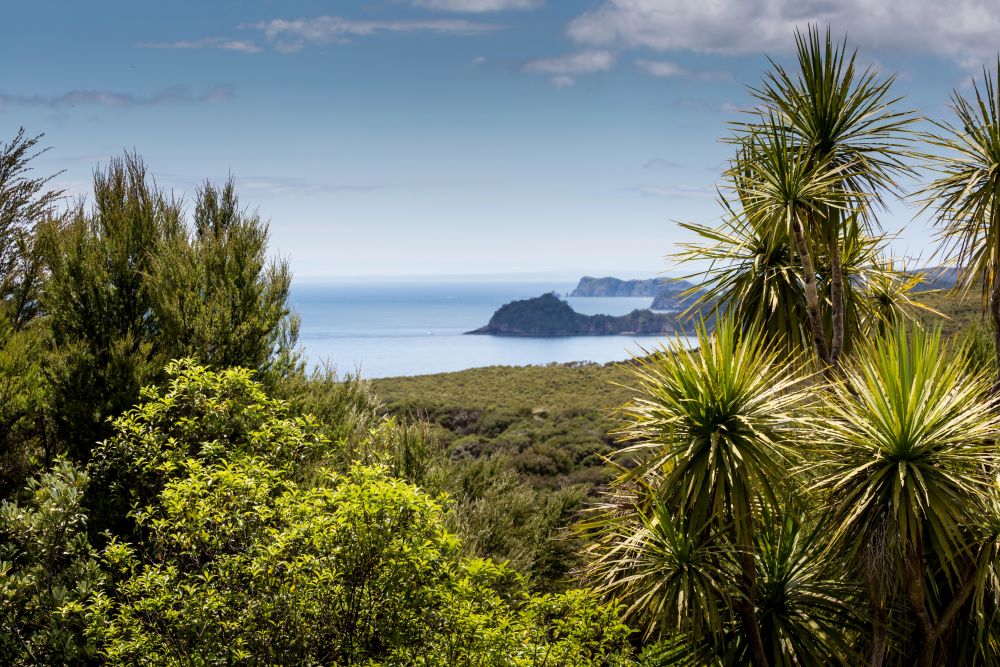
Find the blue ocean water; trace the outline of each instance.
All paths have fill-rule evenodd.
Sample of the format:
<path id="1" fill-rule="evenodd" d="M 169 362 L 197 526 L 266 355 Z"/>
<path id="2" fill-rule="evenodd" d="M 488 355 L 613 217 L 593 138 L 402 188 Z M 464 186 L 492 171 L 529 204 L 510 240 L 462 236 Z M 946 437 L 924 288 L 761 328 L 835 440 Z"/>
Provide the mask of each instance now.
<path id="1" fill-rule="evenodd" d="M 546 282 L 413 282 L 375 282 L 295 283 L 292 288 L 291 303 L 301 316 L 300 342 L 311 365 L 330 363 L 340 374 L 358 371 L 367 378 L 429 374 L 492 365 L 530 365 L 579 361 L 607 362 L 627 359 L 632 354 L 658 345 L 657 337 L 602 336 L 533 338 L 462 335 L 466 332 L 486 324 L 495 310 L 511 300 L 534 297 L 552 291 L 564 296 L 573 289 L 574 283 Z M 649 306 L 650 298 L 571 298 L 567 300 L 577 312 L 588 314 L 604 313 L 618 315 Z"/>

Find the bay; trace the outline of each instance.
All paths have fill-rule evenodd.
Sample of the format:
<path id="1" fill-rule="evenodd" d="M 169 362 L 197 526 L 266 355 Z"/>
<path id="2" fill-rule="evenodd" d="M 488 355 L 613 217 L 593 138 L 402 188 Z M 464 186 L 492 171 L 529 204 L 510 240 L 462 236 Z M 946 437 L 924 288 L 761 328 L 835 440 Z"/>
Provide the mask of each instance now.
<path id="1" fill-rule="evenodd" d="M 571 282 L 346 281 L 342 282 L 298 282 L 293 285 L 289 301 L 301 317 L 300 344 L 310 365 L 329 364 L 341 374 L 358 372 L 369 378 L 430 374 L 491 365 L 535 365 L 552 363 L 620 361 L 657 346 L 660 339 L 650 336 L 591 336 L 544 338 L 473 336 L 464 333 L 486 324 L 496 309 L 508 301 L 533 297 L 552 291 L 565 296 L 576 284 Z M 593 297 L 566 299 L 580 313 L 620 315 L 650 305 L 651 298 L 621 298 Z"/>

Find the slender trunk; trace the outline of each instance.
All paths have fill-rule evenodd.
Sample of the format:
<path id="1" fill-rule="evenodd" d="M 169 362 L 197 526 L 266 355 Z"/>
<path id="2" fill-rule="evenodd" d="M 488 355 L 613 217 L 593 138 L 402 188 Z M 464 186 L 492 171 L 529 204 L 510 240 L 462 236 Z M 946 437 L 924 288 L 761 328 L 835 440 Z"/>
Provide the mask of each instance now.
<path id="1" fill-rule="evenodd" d="M 923 553 L 919 544 L 908 547 L 904 559 L 904 568 L 905 586 L 910 605 L 917 622 L 917 666 L 922 667 L 933 667 L 933 662 L 936 645 L 934 634 L 934 627 L 926 608 L 925 599 Z"/>
<path id="2" fill-rule="evenodd" d="M 745 602 L 740 605 L 739 614 L 743 628 L 751 649 L 750 655 L 751 659 L 751 664 L 755 667 L 768 667 L 769 663 L 764 648 L 757 618 L 753 603 Z"/>
<path id="3" fill-rule="evenodd" d="M 869 607 L 872 619 L 872 633 L 866 662 L 871 667 L 882 667 L 884 662 L 888 646 L 888 602 L 886 598 L 885 587 L 880 585 L 876 578 L 876 574 L 869 569 L 866 573 L 866 581 L 869 599 Z"/>
<path id="4" fill-rule="evenodd" d="M 756 575 L 753 554 L 745 551 L 741 557 L 745 592 L 746 596 L 744 601 L 740 603 L 737 610 L 743 627 L 746 638 L 750 646 L 752 664 L 756 667 L 768 667 L 769 663 L 763 644 L 758 617 L 756 611 Z"/>
<path id="5" fill-rule="evenodd" d="M 803 280 L 806 303 L 808 323 L 812 334 L 817 355 L 823 364 L 828 367 L 831 363 L 829 351 L 820 313 L 819 298 L 816 283 L 815 270 L 802 225 L 797 215 L 793 217 L 793 233 L 803 270 Z"/>
<path id="6" fill-rule="evenodd" d="M 843 349 L 845 333 L 844 278 L 843 273 L 841 250 L 839 243 L 839 235 L 834 235 L 829 244 L 831 263 L 831 296 L 832 318 L 832 338 L 830 354 L 831 365 L 837 366 L 839 356 Z"/>
<path id="7" fill-rule="evenodd" d="M 994 276 L 990 301 L 990 310 L 994 332 L 995 352 L 997 360 L 997 367 L 998 376 L 994 386 L 994 393 L 1000 394 L 1000 276 Z"/>
<path id="8" fill-rule="evenodd" d="M 922 667 L 934 667 L 940 638 L 949 628 L 975 589 L 975 564 L 970 562 L 963 575 L 958 586 L 935 624 L 926 609 L 925 596 L 925 571 L 923 561 L 922 550 L 918 545 L 909 549 L 904 559 L 904 571 L 906 592 L 910 602 L 912 610 L 917 621 L 917 666 Z"/>

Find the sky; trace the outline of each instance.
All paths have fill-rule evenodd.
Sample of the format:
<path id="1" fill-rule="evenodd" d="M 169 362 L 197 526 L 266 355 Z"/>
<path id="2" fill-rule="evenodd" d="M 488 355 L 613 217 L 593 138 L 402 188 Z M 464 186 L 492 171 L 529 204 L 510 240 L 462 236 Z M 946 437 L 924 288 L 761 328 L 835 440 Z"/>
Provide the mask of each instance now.
<path id="1" fill-rule="evenodd" d="M 9 140 L 21 126 L 51 148 L 34 162 L 73 196 L 86 196 L 93 170 L 126 150 L 142 155 L 160 186 L 190 200 L 199 183 L 235 177 L 243 203 L 270 221 L 272 246 L 301 280 L 442 275 L 574 278 L 583 274 L 643 277 L 678 270 L 667 257 L 687 237 L 676 221 L 714 223 L 721 213 L 714 192 L 731 151 L 721 140 L 751 102 L 745 88 L 759 83 L 770 58 L 787 65 L 796 30 L 815 22 L 858 48 L 860 61 L 895 76 L 902 107 L 947 120 L 951 91 L 968 92 L 971 77 L 996 58 L 1000 2 L 979 0 L 526 0 L 206 1 L 169 3 L 67 0 L 62 2 L 4 2 L 5 32 L 0 48 L 0 140 Z M 933 246 L 932 228 L 911 203 L 900 202 L 880 217 L 896 255 L 927 262 Z"/>

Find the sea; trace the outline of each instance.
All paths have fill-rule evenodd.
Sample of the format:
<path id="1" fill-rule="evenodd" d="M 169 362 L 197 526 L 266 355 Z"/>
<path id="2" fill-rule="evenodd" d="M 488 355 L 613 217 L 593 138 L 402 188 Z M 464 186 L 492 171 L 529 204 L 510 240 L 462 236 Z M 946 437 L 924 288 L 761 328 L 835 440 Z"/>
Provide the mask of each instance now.
<path id="1" fill-rule="evenodd" d="M 505 303 L 553 292 L 564 298 L 575 286 L 575 282 L 414 281 L 293 282 L 290 301 L 301 317 L 300 344 L 310 366 L 331 365 L 340 375 L 358 373 L 369 379 L 442 373 L 492 365 L 522 366 L 574 362 L 604 363 L 624 360 L 668 342 L 668 337 L 639 336 L 507 337 L 464 334 L 486 324 L 494 312 Z M 651 298 L 600 297 L 565 298 L 578 313 L 619 315 L 650 306 Z"/>

